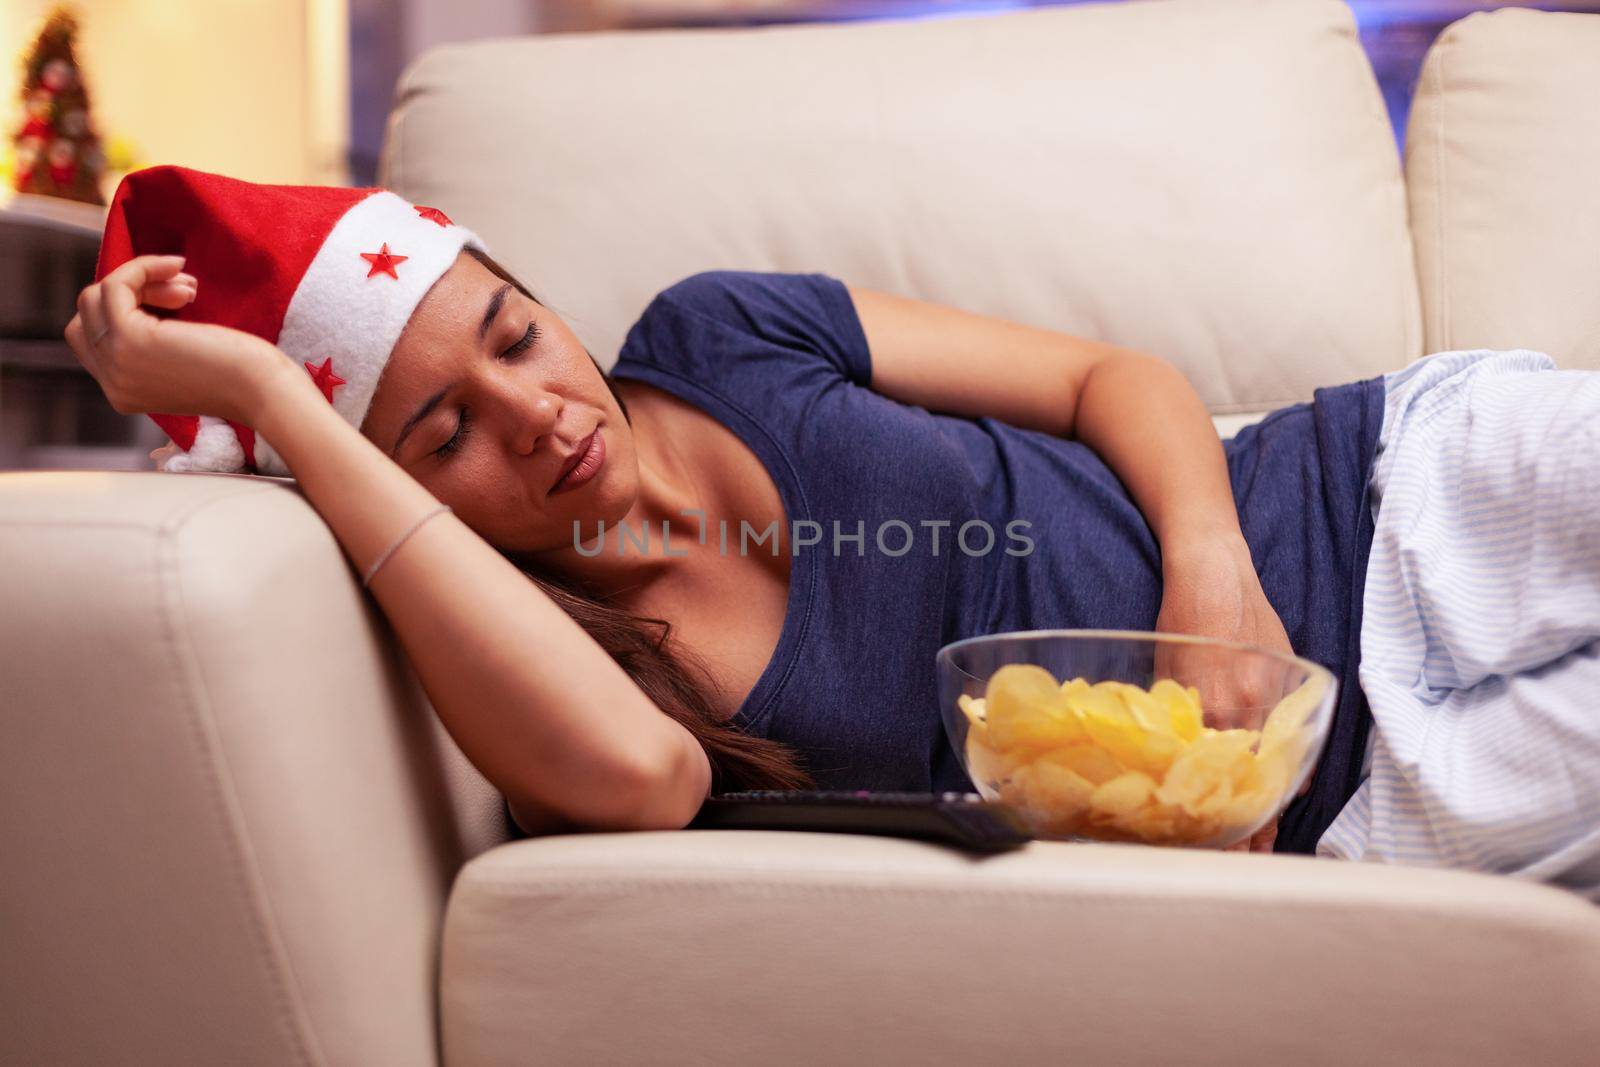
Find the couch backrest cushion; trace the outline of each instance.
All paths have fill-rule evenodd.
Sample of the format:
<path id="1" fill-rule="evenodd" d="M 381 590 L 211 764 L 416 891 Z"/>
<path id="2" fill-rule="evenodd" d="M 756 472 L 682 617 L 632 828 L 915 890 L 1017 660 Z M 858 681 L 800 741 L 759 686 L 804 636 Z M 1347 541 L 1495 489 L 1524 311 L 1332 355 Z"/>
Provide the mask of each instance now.
<path id="1" fill-rule="evenodd" d="M 1600 368 L 1600 15 L 1510 9 L 1474 14 L 1448 27 L 1430 50 L 1419 79 L 1407 137 L 1407 172 L 1429 350 L 1526 347 L 1549 353 L 1564 368 Z"/>
<path id="2" fill-rule="evenodd" d="M 1420 355 L 1420 315 L 1397 149 L 1348 7 L 1333 0 L 1142 0 L 1136 2 L 903 21 L 551 35 L 444 46 L 422 56 L 403 77 L 384 152 L 383 180 L 402 194 L 459 216 L 570 325 L 605 366 L 653 293 L 700 269 L 826 271 L 844 281 L 1144 349 L 1172 359 L 1187 371 L 1214 412 L 1253 411 L 1308 398 L 1313 387 L 1375 374 Z"/>

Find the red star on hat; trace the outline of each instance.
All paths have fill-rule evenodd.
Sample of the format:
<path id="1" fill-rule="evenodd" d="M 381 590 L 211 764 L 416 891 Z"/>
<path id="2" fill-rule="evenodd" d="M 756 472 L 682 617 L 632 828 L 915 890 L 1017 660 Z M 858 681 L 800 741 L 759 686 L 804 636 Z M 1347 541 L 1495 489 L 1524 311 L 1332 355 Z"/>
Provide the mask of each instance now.
<path id="1" fill-rule="evenodd" d="M 414 205 L 415 209 L 421 218 L 434 222 L 443 227 L 451 225 L 452 221 L 443 211 L 432 207 Z"/>
<path id="2" fill-rule="evenodd" d="M 333 401 L 333 392 L 335 387 L 346 384 L 346 380 L 334 373 L 331 367 L 331 357 L 324 360 L 320 367 L 315 366 L 310 362 L 304 363 L 314 382 L 321 390 L 331 405 Z"/>
<path id="3" fill-rule="evenodd" d="M 386 273 L 392 278 L 398 280 L 398 276 L 394 268 L 398 264 L 404 261 L 410 257 L 390 253 L 386 242 L 381 245 L 380 252 L 359 254 L 372 265 L 367 277 L 370 278 L 380 273 Z"/>

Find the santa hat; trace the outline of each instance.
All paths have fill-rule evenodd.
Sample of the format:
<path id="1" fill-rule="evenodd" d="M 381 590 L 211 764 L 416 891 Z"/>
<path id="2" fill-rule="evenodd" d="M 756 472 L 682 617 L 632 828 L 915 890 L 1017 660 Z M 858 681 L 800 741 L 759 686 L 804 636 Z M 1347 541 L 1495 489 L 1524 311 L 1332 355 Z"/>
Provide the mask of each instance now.
<path id="1" fill-rule="evenodd" d="M 384 189 L 257 184 L 174 166 L 158 166 L 134 172 L 122 179 L 110 207 L 96 271 L 97 281 L 135 255 L 182 254 L 185 270 L 200 280 L 196 299 L 176 312 L 155 312 L 186 321 L 213 323 L 243 330 L 268 340 L 309 373 L 339 414 L 358 429 L 364 420 L 382 370 L 416 306 L 466 245 L 487 251 L 480 239 L 435 208 L 415 205 Z M 211 416 L 151 414 L 180 450 L 163 460 L 162 469 L 289 475 L 279 455 L 248 426 Z"/>

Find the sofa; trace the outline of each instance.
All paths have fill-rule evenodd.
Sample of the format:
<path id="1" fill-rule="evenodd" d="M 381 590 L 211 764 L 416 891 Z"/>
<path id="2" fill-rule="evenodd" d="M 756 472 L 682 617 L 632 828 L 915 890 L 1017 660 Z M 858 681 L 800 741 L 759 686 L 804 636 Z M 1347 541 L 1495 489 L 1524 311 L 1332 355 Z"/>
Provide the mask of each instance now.
<path id="1" fill-rule="evenodd" d="M 288 479 L 202 474 L 35 471 L 0 476 L 0 1064 L 303 1065 L 1193 1063 L 1593 1063 L 1600 1054 L 1600 910 L 1572 893 L 1492 874 L 1346 863 L 1305 856 L 1039 841 L 988 857 L 910 839 L 831 833 L 711 830 L 514 836 L 500 798 L 454 746 L 328 528 Z M 1384 373 L 1433 350 L 1536 347 L 1568 367 L 1600 367 L 1600 124 L 1600 17 L 1505 9 L 1451 25 L 1426 59 L 1401 159 L 1349 10 L 1334 0 L 1141 0 L 901 21 L 556 35 L 442 46 L 410 65 L 397 89 L 381 182 L 474 228 L 606 365 L 650 295 L 702 268 L 804 271 L 1158 352 L 1189 374 L 1225 433 L 1318 387 Z"/>

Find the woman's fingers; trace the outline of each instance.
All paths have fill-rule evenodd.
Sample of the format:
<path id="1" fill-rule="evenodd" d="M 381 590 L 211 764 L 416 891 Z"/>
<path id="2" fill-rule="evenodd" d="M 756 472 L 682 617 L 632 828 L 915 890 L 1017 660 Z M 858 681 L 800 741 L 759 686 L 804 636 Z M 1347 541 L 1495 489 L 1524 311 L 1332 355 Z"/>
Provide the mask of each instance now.
<path id="1" fill-rule="evenodd" d="M 152 255 L 136 257 L 121 265 L 107 275 L 99 284 L 103 292 L 103 313 L 106 323 L 113 331 L 138 309 L 141 296 L 151 284 L 172 281 L 181 271 L 185 257 L 173 255 Z"/>
<path id="2" fill-rule="evenodd" d="M 77 304 L 83 339 L 92 355 L 99 357 L 99 345 L 106 327 L 102 300 L 103 291 L 99 283 L 88 286 L 80 292 Z"/>
<path id="3" fill-rule="evenodd" d="M 181 275 L 182 256 L 140 256 L 122 264 L 99 282 L 87 286 L 80 292 L 77 303 L 78 313 L 64 333 L 80 360 L 96 379 L 115 410 L 126 413 L 119 403 L 121 369 L 114 347 L 118 326 L 126 324 L 147 292 L 158 306 L 179 307 L 193 298 L 193 276 Z"/>
<path id="4" fill-rule="evenodd" d="M 157 469 L 165 468 L 166 461 L 173 456 L 183 451 L 178 445 L 170 441 L 165 444 L 149 452 L 149 458 Z"/>
<path id="5" fill-rule="evenodd" d="M 179 274 L 173 279 L 149 283 L 141 294 L 140 303 L 169 310 L 176 310 L 185 306 L 197 296 L 197 283 L 191 275 Z"/>
<path id="6" fill-rule="evenodd" d="M 161 407 L 163 394 L 173 394 L 170 370 L 151 348 L 158 320 L 144 310 L 144 306 L 176 311 L 196 299 L 198 279 L 181 271 L 183 256 L 141 256 L 124 263 L 100 281 L 83 288 L 78 297 L 78 311 L 63 334 L 82 364 L 93 375 L 114 410 L 125 415 L 148 410 L 190 410 L 186 407 Z M 189 323 L 183 329 L 202 329 Z M 187 385 L 180 374 L 177 385 Z M 187 399 L 177 390 L 180 402 Z"/>
<path id="7" fill-rule="evenodd" d="M 195 277 L 181 272 L 184 256 L 138 256 L 119 266 L 100 281 L 84 288 L 78 299 L 80 332 L 94 353 L 98 354 L 101 343 L 123 318 L 148 297 L 150 303 L 167 308 L 181 307 L 193 298 L 197 285 Z"/>

